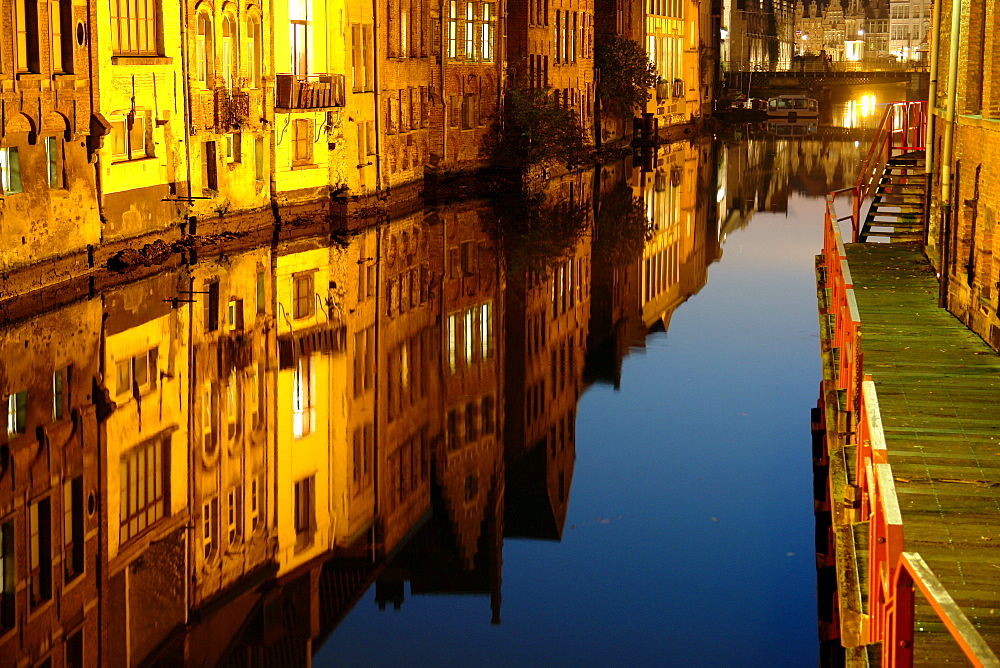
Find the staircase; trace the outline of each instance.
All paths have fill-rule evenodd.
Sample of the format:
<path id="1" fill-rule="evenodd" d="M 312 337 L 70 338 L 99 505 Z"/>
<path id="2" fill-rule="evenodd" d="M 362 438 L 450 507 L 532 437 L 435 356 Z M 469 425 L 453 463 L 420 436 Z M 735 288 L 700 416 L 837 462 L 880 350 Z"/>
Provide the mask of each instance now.
<path id="1" fill-rule="evenodd" d="M 873 193 L 871 203 L 860 232 L 858 241 L 867 242 L 871 237 L 888 238 L 889 243 L 922 242 L 924 233 L 924 205 L 927 187 L 924 151 L 911 151 L 888 159 Z"/>

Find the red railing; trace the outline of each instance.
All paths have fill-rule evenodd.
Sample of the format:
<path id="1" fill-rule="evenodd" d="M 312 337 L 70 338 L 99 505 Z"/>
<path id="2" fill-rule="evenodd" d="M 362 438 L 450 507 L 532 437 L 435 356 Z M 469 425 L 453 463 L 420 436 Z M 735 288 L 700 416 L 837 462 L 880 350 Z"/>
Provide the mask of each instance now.
<path id="1" fill-rule="evenodd" d="M 861 640 L 864 644 L 882 643 L 882 665 L 905 668 L 913 665 L 914 584 L 921 589 L 928 603 L 974 666 L 1000 666 L 998 659 L 918 554 L 904 551 L 904 528 L 885 441 L 875 384 L 863 374 L 862 326 L 839 224 L 855 215 L 856 200 L 852 204 L 852 214 L 841 218 L 836 215 L 836 194 L 854 190 L 850 188 L 827 195 L 824 230 L 823 260 L 824 286 L 827 291 L 827 315 L 831 320 L 835 388 L 842 397 L 840 405 L 847 418 L 837 425 L 846 444 L 857 445 L 857 454 L 854 463 L 854 498 L 858 500 L 854 521 L 868 522 L 868 605 L 862 616 Z M 830 490 L 830 501 L 844 497 Z"/>
<path id="2" fill-rule="evenodd" d="M 850 192 L 853 199 L 852 210 L 852 241 L 857 243 L 861 228 L 861 205 L 871 196 L 880 180 L 889 159 L 907 152 L 925 150 L 925 136 L 927 103 L 923 101 L 913 102 L 902 101 L 889 103 L 876 130 L 868 151 L 859 169 L 857 180 L 854 186 L 837 191 L 836 193 Z"/>

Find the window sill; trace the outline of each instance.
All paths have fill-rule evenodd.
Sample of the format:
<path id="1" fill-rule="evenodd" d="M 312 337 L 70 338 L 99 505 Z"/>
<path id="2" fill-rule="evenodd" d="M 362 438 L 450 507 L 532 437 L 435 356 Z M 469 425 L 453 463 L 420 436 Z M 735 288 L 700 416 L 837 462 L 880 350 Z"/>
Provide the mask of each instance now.
<path id="1" fill-rule="evenodd" d="M 127 66 L 136 65 L 170 65 L 174 62 L 172 57 L 154 56 L 137 56 L 122 55 L 118 56 L 112 56 L 111 61 L 112 65 L 123 65 Z"/>
<path id="2" fill-rule="evenodd" d="M 144 156 L 138 158 L 112 159 L 111 166 L 145 162 L 146 161 L 154 160 L 156 156 Z"/>
<path id="3" fill-rule="evenodd" d="M 305 163 L 301 164 L 293 164 L 291 168 L 292 171 L 304 170 L 319 169 L 320 165 L 312 163 Z"/>

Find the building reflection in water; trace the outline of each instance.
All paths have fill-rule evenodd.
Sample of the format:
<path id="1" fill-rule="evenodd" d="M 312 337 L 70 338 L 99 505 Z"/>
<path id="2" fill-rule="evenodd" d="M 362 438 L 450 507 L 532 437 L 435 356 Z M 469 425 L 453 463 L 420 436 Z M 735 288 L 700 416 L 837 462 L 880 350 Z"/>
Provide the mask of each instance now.
<path id="1" fill-rule="evenodd" d="M 720 208 L 703 192 L 723 192 L 726 173 L 714 170 L 716 144 L 706 141 L 667 146 L 654 156 L 563 178 L 550 184 L 548 214 L 576 217 L 565 238 L 550 240 L 557 253 L 531 265 L 520 264 L 496 227 L 496 208 L 484 203 L 453 204 L 338 234 L 279 240 L 261 248 L 219 247 L 215 255 L 189 253 L 178 266 L 55 309 L 21 318 L 0 331 L 0 388 L 7 425 L 0 439 L 0 654 L 33 665 L 132 664 L 297 665 L 307 660 L 372 585 L 378 606 L 401 607 L 408 582 L 411 595 L 454 593 L 488 596 L 491 621 L 499 624 L 503 538 L 561 539 L 567 518 L 576 451 L 576 409 L 581 394 L 594 379 L 620 383 L 621 358 L 650 332 L 668 327 L 673 311 L 706 283 L 708 266 L 720 257 Z M 616 205 L 634 214 L 635 228 L 614 227 Z"/>

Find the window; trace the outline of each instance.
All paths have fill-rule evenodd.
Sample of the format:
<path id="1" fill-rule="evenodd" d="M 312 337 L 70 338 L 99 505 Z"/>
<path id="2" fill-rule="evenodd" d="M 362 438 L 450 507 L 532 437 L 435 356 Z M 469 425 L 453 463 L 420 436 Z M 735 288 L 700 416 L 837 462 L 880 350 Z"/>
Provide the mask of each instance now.
<path id="1" fill-rule="evenodd" d="M 146 118 L 144 113 L 137 112 L 111 121 L 112 131 L 112 158 L 116 161 L 141 159 L 149 156 L 146 139 Z"/>
<path id="2" fill-rule="evenodd" d="M 7 401 L 7 427 L 6 431 L 9 440 L 20 434 L 24 434 L 26 430 L 27 414 L 27 389 L 22 391 L 9 395 Z"/>
<path id="3" fill-rule="evenodd" d="M 53 377 L 53 421 L 57 421 L 62 419 L 68 415 L 70 403 L 69 392 L 69 377 L 70 367 L 65 367 L 54 372 Z"/>
<path id="4" fill-rule="evenodd" d="M 227 323 L 230 331 L 242 331 L 244 328 L 243 303 L 243 299 L 233 299 L 229 301 L 227 312 Z"/>
<path id="5" fill-rule="evenodd" d="M 399 55 L 402 57 L 406 57 L 409 51 L 408 32 L 409 27 L 408 22 L 408 11 L 402 10 L 400 18 L 400 46 Z"/>
<path id="6" fill-rule="evenodd" d="M 242 137 L 241 133 L 238 132 L 234 133 L 226 134 L 226 158 L 228 163 L 238 163 L 242 162 Z"/>
<path id="7" fill-rule="evenodd" d="M 265 168 L 266 162 L 264 137 L 255 137 L 254 141 L 255 155 L 255 177 L 256 181 L 261 182 L 265 180 Z"/>
<path id="8" fill-rule="evenodd" d="M 314 278 L 311 272 L 304 273 L 293 275 L 293 318 L 298 319 L 309 317 L 314 314 Z"/>
<path id="9" fill-rule="evenodd" d="M 51 189 L 61 189 L 63 186 L 63 149 L 62 142 L 55 137 L 45 137 L 44 140 L 47 168 L 47 176 L 48 184 Z"/>
<path id="10" fill-rule="evenodd" d="M 39 24 L 38 9 L 39 3 L 35 0 L 14 0 L 15 45 L 16 55 L 16 71 L 21 72 L 31 72 L 36 73 L 40 72 L 39 49 Z"/>
<path id="11" fill-rule="evenodd" d="M 478 418 L 477 411 L 474 402 L 470 402 L 466 404 L 465 411 L 465 434 L 466 442 L 470 442 L 476 440 L 478 437 L 478 426 L 477 422 Z"/>
<path id="12" fill-rule="evenodd" d="M 494 19 L 493 12 L 493 3 L 483 3 L 482 8 L 481 42 L 480 47 L 481 56 L 484 61 L 489 61 L 493 60 L 493 23 Z"/>
<path id="13" fill-rule="evenodd" d="M 492 312 L 490 303 L 480 305 L 479 324 L 481 329 L 480 334 L 482 353 L 482 358 L 487 359 L 492 355 L 493 349 Z"/>
<path id="14" fill-rule="evenodd" d="M 315 476 L 310 476 L 294 483 L 293 520 L 297 541 L 297 547 L 300 548 L 312 542 L 312 534 L 314 530 L 314 508 Z"/>
<path id="15" fill-rule="evenodd" d="M 448 37 L 447 56 L 452 59 L 457 58 L 457 0 L 448 0 Z"/>
<path id="16" fill-rule="evenodd" d="M 234 545 L 242 540 L 243 532 L 243 515 L 244 491 L 242 485 L 238 485 L 229 491 L 227 508 L 228 510 L 227 524 L 229 544 Z"/>
<path id="17" fill-rule="evenodd" d="M 29 537 L 29 562 L 30 602 L 32 609 L 51 598 L 51 567 L 52 563 L 51 544 L 51 505 L 49 497 L 34 503 L 30 504 L 28 521 Z"/>
<path id="18" fill-rule="evenodd" d="M 313 422 L 314 388 L 310 358 L 303 356 L 298 359 L 293 379 L 293 433 L 295 438 L 302 438 L 312 432 Z"/>
<path id="19" fill-rule="evenodd" d="M 465 58 L 470 60 L 475 58 L 474 45 L 474 4 L 470 1 L 466 3 L 465 32 Z"/>
<path id="20" fill-rule="evenodd" d="M 213 453 L 217 443 L 216 435 L 218 431 L 216 424 L 219 416 L 218 397 L 218 388 L 210 383 L 205 383 L 204 392 L 202 402 L 202 421 L 203 447 L 206 453 Z"/>
<path id="21" fill-rule="evenodd" d="M 20 166 L 18 150 L 15 146 L 10 148 L 0 148 L 0 194 L 10 195 L 22 192 L 22 187 Z"/>
<path id="22" fill-rule="evenodd" d="M 137 396 L 145 394 L 156 388 L 157 372 L 157 348 L 153 348 L 140 354 L 117 361 L 116 366 L 117 378 L 116 397 L 130 392 Z"/>
<path id="23" fill-rule="evenodd" d="M 260 496 L 260 487 L 257 476 L 251 480 L 250 499 L 250 521 L 251 531 L 256 531 L 259 521 L 261 501 Z"/>
<path id="24" fill-rule="evenodd" d="M 15 618 L 15 592 L 16 588 L 15 575 L 14 528 L 14 521 L 10 520 L 0 525 L 0 630 L 10 629 L 14 624 Z"/>
<path id="25" fill-rule="evenodd" d="M 259 315 L 265 313 L 266 309 L 266 289 L 265 280 L 266 276 L 264 271 L 258 271 L 256 275 L 256 311 Z"/>
<path id="26" fill-rule="evenodd" d="M 214 70 L 214 46 L 211 17 L 206 11 L 200 11 L 197 15 L 196 51 L 197 80 L 203 88 L 211 87 Z"/>
<path id="27" fill-rule="evenodd" d="M 158 32 L 158 4 L 153 0 L 110 0 L 111 16 L 111 30 L 112 50 L 115 55 L 149 56 L 158 54 L 157 44 Z"/>
<path id="28" fill-rule="evenodd" d="M 309 54 L 308 49 L 309 37 L 309 24 L 308 20 L 310 0 L 292 0 L 289 4 L 291 53 L 293 73 L 302 76 L 307 75 L 309 71 Z"/>
<path id="29" fill-rule="evenodd" d="M 213 281 L 207 285 L 207 296 L 205 304 L 205 315 L 206 331 L 211 332 L 217 330 L 219 325 L 219 281 Z"/>
<path id="30" fill-rule="evenodd" d="M 240 395 L 238 389 L 235 371 L 231 371 L 226 386 L 226 404 L 228 432 L 228 438 L 231 440 L 235 438 L 239 432 L 240 404 Z"/>
<path id="31" fill-rule="evenodd" d="M 71 0 L 49 0 L 49 34 L 51 49 L 52 70 L 57 73 L 61 72 L 70 73 L 74 71 L 73 52 L 73 46 L 72 7 Z"/>
<path id="32" fill-rule="evenodd" d="M 353 480 L 355 484 L 363 484 L 369 482 L 372 469 L 372 456 L 374 449 L 374 426 L 370 422 L 355 429 L 353 436 L 353 448 L 354 452 L 353 463 Z"/>
<path id="33" fill-rule="evenodd" d="M 166 476 L 164 457 L 167 443 L 159 441 L 152 441 L 131 449 L 120 457 L 120 545 L 141 533 L 158 520 L 166 515 L 166 505 L 164 493 Z"/>
<path id="34" fill-rule="evenodd" d="M 66 668 L 83 668 L 83 631 L 82 628 L 68 636 L 65 645 L 65 664 Z"/>
<path id="35" fill-rule="evenodd" d="M 247 86 L 260 89 L 263 75 L 263 63 L 262 52 L 263 44 L 260 20 L 254 16 L 247 17 L 245 50 L 247 78 Z"/>
<path id="36" fill-rule="evenodd" d="M 205 560 L 209 559 L 215 554 L 218 544 L 218 498 L 212 498 L 203 505 L 202 519 L 203 553 Z"/>
<path id="37" fill-rule="evenodd" d="M 236 20 L 231 14 L 227 13 L 223 15 L 222 30 L 222 75 L 227 88 L 232 88 L 234 79 L 238 70 L 238 59 L 236 51 L 236 46 L 238 39 L 238 33 Z"/>
<path id="38" fill-rule="evenodd" d="M 63 483 L 63 559 L 65 580 L 69 582 L 81 574 L 84 568 L 83 477 L 79 476 Z"/>
<path id="39" fill-rule="evenodd" d="M 292 165 L 296 166 L 311 165 L 313 158 L 313 121 L 310 119 L 295 119 L 292 124 L 292 139 L 293 143 L 292 160 Z"/>

